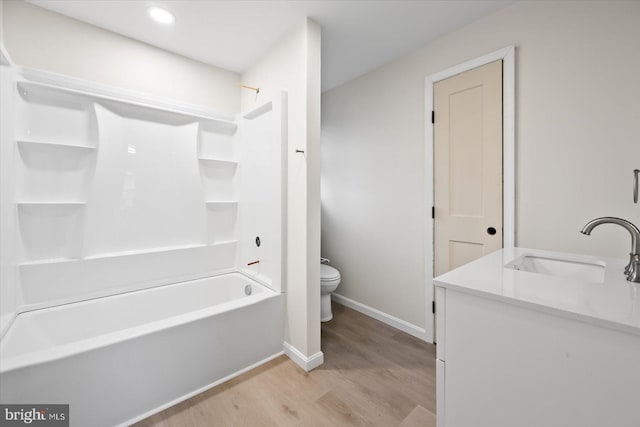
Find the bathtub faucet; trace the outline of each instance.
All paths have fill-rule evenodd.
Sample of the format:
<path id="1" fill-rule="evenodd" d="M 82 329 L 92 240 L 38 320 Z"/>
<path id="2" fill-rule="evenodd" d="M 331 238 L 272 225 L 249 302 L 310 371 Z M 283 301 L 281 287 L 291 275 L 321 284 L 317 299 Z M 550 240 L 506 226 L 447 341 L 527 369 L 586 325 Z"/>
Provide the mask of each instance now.
<path id="1" fill-rule="evenodd" d="M 588 222 L 581 231 L 581 234 L 590 235 L 594 228 L 602 224 L 616 224 L 626 229 L 631 234 L 631 247 L 630 260 L 625 268 L 624 272 L 627 276 L 627 280 L 636 283 L 640 283 L 640 230 L 635 225 L 628 221 L 620 218 L 612 217 L 601 217 Z"/>

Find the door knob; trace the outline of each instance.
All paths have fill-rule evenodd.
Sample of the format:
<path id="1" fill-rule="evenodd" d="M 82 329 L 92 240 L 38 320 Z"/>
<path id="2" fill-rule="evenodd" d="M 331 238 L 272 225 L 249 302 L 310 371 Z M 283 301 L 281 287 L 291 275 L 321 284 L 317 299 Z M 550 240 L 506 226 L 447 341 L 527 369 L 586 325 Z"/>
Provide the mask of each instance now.
<path id="1" fill-rule="evenodd" d="M 497 231 L 496 230 L 494 227 L 491 227 L 487 228 L 487 233 L 490 235 L 495 235 Z"/>

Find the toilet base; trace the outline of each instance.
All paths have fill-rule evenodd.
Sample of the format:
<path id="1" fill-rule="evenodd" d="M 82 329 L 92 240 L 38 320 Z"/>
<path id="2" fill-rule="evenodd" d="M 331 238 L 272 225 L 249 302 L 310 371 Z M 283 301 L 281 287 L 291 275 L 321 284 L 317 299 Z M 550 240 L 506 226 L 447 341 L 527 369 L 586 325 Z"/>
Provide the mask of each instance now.
<path id="1" fill-rule="evenodd" d="M 325 295 L 321 295 L 321 322 L 327 322 L 331 320 L 333 316 L 332 315 L 331 298 L 331 294 L 330 293 Z"/>

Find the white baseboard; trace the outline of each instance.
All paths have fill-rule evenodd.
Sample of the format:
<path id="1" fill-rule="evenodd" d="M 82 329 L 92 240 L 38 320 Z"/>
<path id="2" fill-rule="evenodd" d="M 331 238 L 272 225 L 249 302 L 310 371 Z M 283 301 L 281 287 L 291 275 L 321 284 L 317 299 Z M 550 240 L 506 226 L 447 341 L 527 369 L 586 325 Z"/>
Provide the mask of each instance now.
<path id="1" fill-rule="evenodd" d="M 306 371 L 308 372 L 322 364 L 324 360 L 324 354 L 320 351 L 308 357 L 301 352 L 290 344 L 286 342 L 283 343 L 284 354 L 286 355 L 298 365 Z"/>
<path id="2" fill-rule="evenodd" d="M 333 293 L 331 298 L 338 303 L 346 306 L 368 316 L 373 318 L 422 340 L 428 342 L 432 342 L 430 338 L 428 337 L 425 329 L 393 316 L 376 309 L 343 296 L 339 294 Z"/>

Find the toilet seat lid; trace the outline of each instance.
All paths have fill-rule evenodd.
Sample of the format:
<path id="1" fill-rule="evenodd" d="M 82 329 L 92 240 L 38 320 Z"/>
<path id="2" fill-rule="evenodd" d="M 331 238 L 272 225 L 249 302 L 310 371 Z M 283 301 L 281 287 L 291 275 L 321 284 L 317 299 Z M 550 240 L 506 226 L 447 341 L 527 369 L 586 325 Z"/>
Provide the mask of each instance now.
<path id="1" fill-rule="evenodd" d="M 329 281 L 333 280 L 338 279 L 340 278 L 340 274 L 338 270 L 330 266 L 325 264 L 321 264 L 320 267 L 320 277 L 321 281 Z"/>

